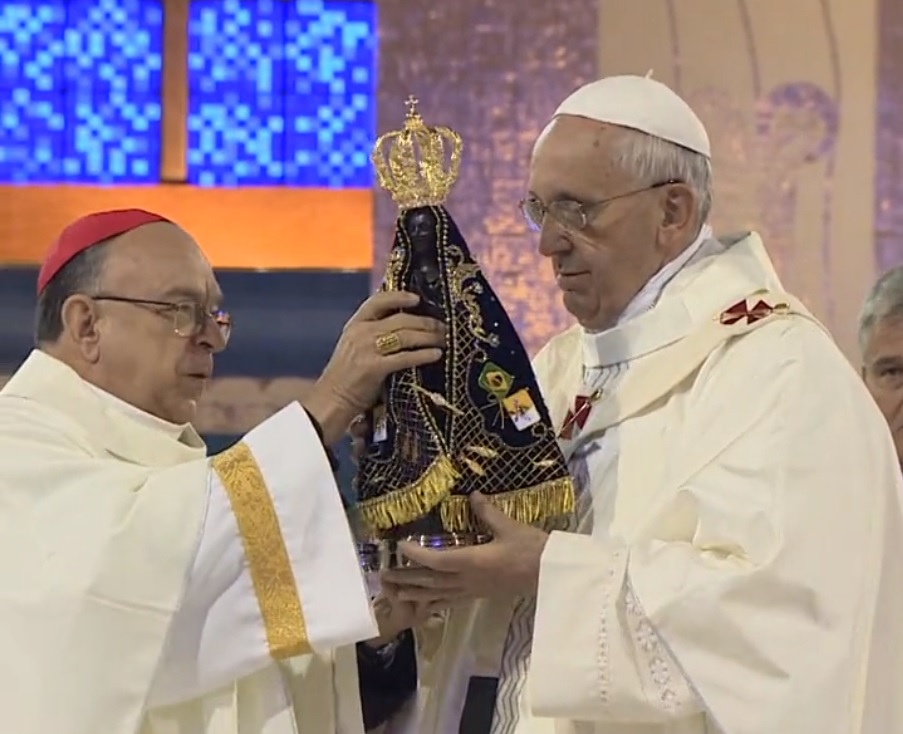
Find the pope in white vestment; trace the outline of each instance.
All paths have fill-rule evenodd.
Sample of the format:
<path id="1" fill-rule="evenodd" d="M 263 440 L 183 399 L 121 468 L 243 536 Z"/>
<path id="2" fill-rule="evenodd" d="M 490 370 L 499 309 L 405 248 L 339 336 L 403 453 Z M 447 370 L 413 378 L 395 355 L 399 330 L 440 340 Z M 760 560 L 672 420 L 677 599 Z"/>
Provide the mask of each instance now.
<path id="1" fill-rule="evenodd" d="M 785 292 L 755 232 L 715 240 L 704 225 L 697 236 L 640 287 L 610 326 L 595 331 L 579 325 L 552 340 L 535 359 L 535 370 L 579 488 L 577 522 L 570 532 L 551 532 L 540 555 L 536 593 L 517 598 L 486 592 L 483 598 L 445 614 L 440 622 L 419 630 L 421 690 L 418 704 L 394 722 L 393 733 L 454 734 L 467 700 L 468 682 L 475 676 L 499 678 L 491 734 L 886 734 L 903 731 L 903 607 L 901 482 L 892 440 L 864 386 L 825 330 L 801 303 Z M 490 572 L 523 529 L 492 516 L 498 549 L 489 545 L 439 556 L 409 548 L 411 557 L 436 571 L 430 579 L 413 569 L 386 575 L 404 596 L 406 572 L 413 586 L 448 591 Z M 633 115 L 635 101 L 661 114 L 661 84 L 630 77 L 632 101 L 619 112 L 617 95 L 599 93 L 599 103 L 565 107 L 565 114 L 632 128 L 705 154 L 706 138 L 693 121 L 672 135 L 656 115 Z"/>
<path id="2" fill-rule="evenodd" d="M 90 248 L 105 248 L 100 273 L 89 273 L 80 287 L 66 297 L 59 312 L 44 310 L 59 325 L 42 349 L 35 349 L 0 392 L 0 730 L 5 734 L 363 734 L 354 643 L 379 635 L 340 496 L 313 411 L 294 402 L 252 430 L 230 449 L 208 459 L 203 441 L 188 423 L 160 416 L 190 415 L 214 353 L 225 346 L 230 324 L 218 306 L 142 298 L 141 289 L 163 284 L 218 299 L 208 266 L 190 236 L 158 215 L 135 209 L 91 215 L 71 226 L 52 250 L 38 283 L 44 299 L 56 274 Z M 353 342 L 360 368 L 356 388 L 363 390 L 366 372 L 377 389 L 383 375 L 371 334 L 380 334 L 379 318 L 362 324 L 351 319 L 336 354 Z M 151 355 L 136 363 L 134 374 L 100 370 L 105 361 L 129 357 L 116 347 L 125 338 L 138 354 L 150 344 Z M 115 382 L 160 409 L 156 415 L 97 386 Z M 106 275 L 112 287 L 131 288 L 133 293 L 114 294 L 90 283 Z M 116 287 L 115 275 L 142 272 L 146 282 L 133 276 Z M 351 415 L 320 413 L 346 427 Z M 97 301 L 114 301 L 124 307 L 100 312 Z"/>

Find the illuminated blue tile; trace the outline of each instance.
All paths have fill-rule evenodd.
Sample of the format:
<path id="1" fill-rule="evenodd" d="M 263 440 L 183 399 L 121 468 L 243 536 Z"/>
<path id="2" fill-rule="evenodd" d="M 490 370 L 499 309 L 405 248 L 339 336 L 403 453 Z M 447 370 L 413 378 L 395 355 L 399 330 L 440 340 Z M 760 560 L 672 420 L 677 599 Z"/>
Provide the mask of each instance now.
<path id="1" fill-rule="evenodd" d="M 64 150 L 63 131 L 65 123 L 65 107 L 62 95 L 65 56 L 63 38 L 66 19 L 65 0 L 45 0 L 41 2 L 0 2 L 0 182 L 23 182 L 58 179 L 63 172 L 61 160 Z"/>
<path id="2" fill-rule="evenodd" d="M 370 187 L 369 149 L 375 136 L 375 2 L 341 0 L 192 0 L 189 31 L 189 84 L 188 157 L 190 181 L 203 185 L 286 185 L 328 187 Z"/>
<path id="3" fill-rule="evenodd" d="M 342 187 L 370 187 L 372 180 L 369 152 L 375 136 L 375 2 L 324 2 L 320 0 L 294 0 L 287 4 L 286 33 L 287 86 L 286 109 L 286 179 L 296 185 Z"/>
<path id="4" fill-rule="evenodd" d="M 283 153 L 283 112 L 284 66 L 282 62 L 284 6 L 283 0 L 257 0 L 250 2 L 235 0 L 194 0 L 190 7 L 189 32 L 189 86 L 188 153 L 189 181 L 203 185 L 268 184 L 274 180 L 269 168 L 273 162 L 281 162 Z"/>
<path id="5" fill-rule="evenodd" d="M 158 182 L 160 158 L 162 39 L 163 13 L 161 0 L 68 0 L 69 23 L 65 34 L 66 56 L 66 148 L 65 159 L 72 162 L 76 180 L 109 183 Z"/>
<path id="6" fill-rule="evenodd" d="M 158 181 L 160 150 L 160 74 L 162 63 L 162 9 L 160 0 L 3 0 L 0 4 L 0 181 L 22 182 L 142 183 Z"/>

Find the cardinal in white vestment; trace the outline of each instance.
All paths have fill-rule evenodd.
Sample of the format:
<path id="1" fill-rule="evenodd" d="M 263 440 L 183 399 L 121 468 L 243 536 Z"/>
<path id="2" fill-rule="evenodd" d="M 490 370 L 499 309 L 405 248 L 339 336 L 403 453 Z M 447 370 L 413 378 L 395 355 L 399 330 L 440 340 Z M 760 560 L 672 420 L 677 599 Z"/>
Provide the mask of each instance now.
<path id="1" fill-rule="evenodd" d="M 14 734 L 362 734 L 354 642 L 395 637 L 376 622 L 326 447 L 342 435 L 355 415 L 370 407 L 390 371 L 437 360 L 445 343 L 442 325 L 401 311 L 418 303 L 410 293 L 381 294 L 367 301 L 346 326 L 330 362 L 304 403 L 292 403 L 247 434 L 237 445 L 211 458 L 190 423 L 218 353 L 225 347 L 233 326 L 209 263 L 188 233 L 158 214 L 132 209 L 92 214 L 69 225 L 50 250 L 38 276 L 37 346 L 0 393 L 0 730 Z"/>
<path id="2" fill-rule="evenodd" d="M 903 605 L 901 479 L 892 441 L 875 404 L 824 328 L 781 284 L 756 233 L 715 239 L 705 222 L 712 202 L 709 140 L 702 123 L 679 96 L 650 77 L 608 77 L 581 88 L 564 101 L 536 142 L 523 209 L 556 273 L 564 304 L 580 324 L 552 340 L 535 359 L 535 370 L 578 485 L 578 511 L 569 532 L 551 532 L 511 521 L 481 495 L 472 504 L 495 538 L 486 545 L 442 552 L 408 545 L 403 552 L 420 566 L 385 572 L 384 589 L 401 600 L 457 605 L 418 631 L 420 700 L 394 721 L 392 731 L 422 734 L 772 734 L 887 734 L 903 731 Z M 474 681 L 495 682 L 485 711 L 470 713 Z"/>

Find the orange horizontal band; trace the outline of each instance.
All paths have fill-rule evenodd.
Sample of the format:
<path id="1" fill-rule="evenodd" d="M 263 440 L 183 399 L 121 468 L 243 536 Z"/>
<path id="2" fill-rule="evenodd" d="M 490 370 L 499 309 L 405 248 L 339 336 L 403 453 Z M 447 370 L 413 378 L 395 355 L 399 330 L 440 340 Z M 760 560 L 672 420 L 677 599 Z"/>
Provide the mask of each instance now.
<path id="1" fill-rule="evenodd" d="M 118 208 L 141 207 L 170 218 L 192 234 L 215 267 L 258 269 L 369 269 L 372 265 L 372 192 L 368 189 L 250 188 L 206 188 L 165 184 L 141 187 L 110 187 L 54 185 L 32 186 L 0 186 L 0 264 L 38 264 L 62 228 L 75 219 L 90 212 Z"/>

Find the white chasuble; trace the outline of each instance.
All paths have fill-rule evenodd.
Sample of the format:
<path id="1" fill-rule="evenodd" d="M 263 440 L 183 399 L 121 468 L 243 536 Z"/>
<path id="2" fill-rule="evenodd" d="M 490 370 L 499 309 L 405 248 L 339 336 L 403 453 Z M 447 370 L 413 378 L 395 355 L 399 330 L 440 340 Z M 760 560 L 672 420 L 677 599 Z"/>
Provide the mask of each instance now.
<path id="1" fill-rule="evenodd" d="M 562 447 L 571 456 L 616 428 L 618 449 L 610 470 L 599 476 L 588 462 L 593 521 L 586 534 L 553 532 L 543 554 L 529 667 L 516 734 L 884 734 L 903 730 L 903 698 L 895 694 L 903 672 L 903 584 L 896 560 L 903 556 L 900 472 L 885 424 L 857 376 L 822 327 L 782 288 L 757 235 L 726 243 L 726 251 L 690 262 L 666 287 L 656 307 L 594 338 L 600 365 L 630 362 L 630 368 L 610 393 L 597 400 L 582 430 Z M 440 642 L 435 630 L 421 635 L 428 678 L 421 693 L 419 734 L 454 734 L 460 689 L 505 635 L 506 615 L 486 612 L 506 605 L 494 599 L 450 615 Z M 551 341 L 534 365 L 555 423 L 560 426 L 584 380 L 584 338 L 576 328 Z"/>
<path id="2" fill-rule="evenodd" d="M 3 731 L 29 734 L 362 734 L 354 642 L 375 636 L 377 632 L 351 536 L 323 447 L 303 409 L 294 403 L 257 427 L 230 449 L 210 459 L 194 429 L 162 423 L 91 387 L 59 361 L 35 350 L 0 393 L 0 579 L 0 645 L 6 662 L 0 668 L 0 714 Z"/>
<path id="3" fill-rule="evenodd" d="M 524 708 L 526 700 L 523 694 L 530 662 L 536 602 L 535 598 L 519 600 L 514 609 L 502 653 L 496 704 L 490 734 L 516 734 L 519 725 L 530 718 Z M 592 531 L 597 513 L 600 530 L 610 525 L 614 507 L 614 495 L 594 498 L 592 486 L 610 486 L 609 474 L 616 470 L 618 449 L 616 426 L 612 426 L 602 434 L 581 444 L 579 449 L 570 452 L 568 464 L 576 489 L 575 515 L 567 529 L 573 532 L 587 533 Z M 567 416 L 557 422 L 562 428 L 561 433 L 577 435 L 592 410 L 594 400 L 604 395 L 613 394 L 631 366 L 631 357 L 619 353 L 617 361 L 603 357 L 606 335 L 581 331 L 583 360 L 581 384 L 572 398 Z M 667 284 L 689 264 L 723 250 L 721 243 L 712 238 L 712 229 L 705 224 L 694 242 L 650 279 L 630 302 L 619 319 L 619 326 L 654 308 Z"/>

